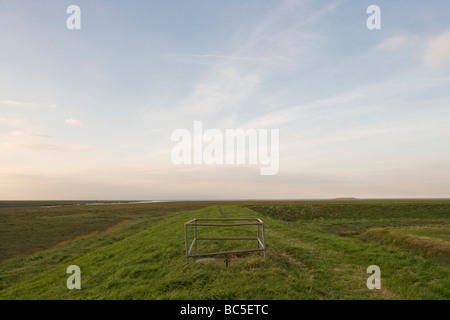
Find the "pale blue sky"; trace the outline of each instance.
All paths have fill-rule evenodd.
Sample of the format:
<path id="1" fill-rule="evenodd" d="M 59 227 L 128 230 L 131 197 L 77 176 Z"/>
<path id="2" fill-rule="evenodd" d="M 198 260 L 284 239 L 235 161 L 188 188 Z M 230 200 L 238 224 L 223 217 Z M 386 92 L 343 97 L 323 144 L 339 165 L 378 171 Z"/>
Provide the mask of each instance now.
<path id="1" fill-rule="evenodd" d="M 450 197 L 450 3 L 446 1 L 218 1 L 7 1 L 0 3 L 0 199 L 238 199 L 364 197 Z M 230 129 L 243 128 L 280 129 L 280 167 L 277 175 L 259 176 L 259 166 L 251 165 L 173 165 L 170 155 L 175 143 L 169 139 L 176 128 L 192 130 L 194 120 L 202 120 L 204 128 Z M 66 9 L 71 3 L 81 7 L 81 30 L 68 30 Z M 381 7 L 381 30 L 368 30 L 366 9 L 371 3 Z"/>

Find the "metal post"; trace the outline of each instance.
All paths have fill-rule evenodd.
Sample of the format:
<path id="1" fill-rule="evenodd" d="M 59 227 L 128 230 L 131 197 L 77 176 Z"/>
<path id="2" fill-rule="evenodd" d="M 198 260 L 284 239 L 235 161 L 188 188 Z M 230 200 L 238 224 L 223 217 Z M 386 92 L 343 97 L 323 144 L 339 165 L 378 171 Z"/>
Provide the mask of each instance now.
<path id="1" fill-rule="evenodd" d="M 195 223 L 194 228 L 194 235 L 195 247 L 194 251 L 195 249 L 195 253 L 197 253 L 197 226 Z"/>
<path id="2" fill-rule="evenodd" d="M 266 249 L 265 234 L 265 229 L 264 224 L 263 222 L 262 227 L 263 238 L 264 252 L 264 258 L 266 261 Z"/>
<path id="3" fill-rule="evenodd" d="M 259 240 L 260 234 L 260 226 L 258 223 L 257 230 L 257 237 Z M 260 247 L 259 242 L 257 239 L 257 248 L 259 248 Z"/>
<path id="4" fill-rule="evenodd" d="M 188 264 L 189 262 L 189 254 L 188 250 L 189 252 L 188 243 L 188 224 L 186 223 L 184 224 L 185 228 L 185 237 L 186 253 L 186 258 Z"/>

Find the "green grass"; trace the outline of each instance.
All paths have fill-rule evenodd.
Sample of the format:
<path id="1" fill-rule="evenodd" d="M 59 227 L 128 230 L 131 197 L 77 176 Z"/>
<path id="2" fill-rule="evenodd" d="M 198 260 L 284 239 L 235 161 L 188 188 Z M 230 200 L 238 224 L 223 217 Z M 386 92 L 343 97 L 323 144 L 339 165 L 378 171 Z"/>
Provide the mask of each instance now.
<path id="1" fill-rule="evenodd" d="M 130 221 L 115 228 L 51 248 L 0 262 L 0 299 L 450 299 L 450 265 L 447 258 L 448 241 L 439 238 L 449 233 L 450 217 L 450 202 L 434 201 L 391 202 L 387 201 L 345 202 L 319 202 L 280 202 L 180 203 L 164 209 L 162 204 L 100 206 L 106 211 L 90 212 L 101 208 L 79 207 L 78 216 L 89 220 L 109 214 L 116 219 L 111 225 L 126 220 Z M 204 217 L 260 217 L 266 225 L 267 261 L 260 252 L 235 255 L 227 269 L 222 256 L 211 262 L 186 262 L 183 223 L 191 219 Z M 382 290 L 370 290 L 366 288 L 367 267 L 374 264 L 381 268 Z M 415 243 L 392 241 L 392 234 L 438 243 L 442 251 L 418 250 Z M 228 227 L 218 230 L 199 226 L 201 236 L 216 234 L 235 236 L 247 235 L 254 231 L 246 227 L 234 229 Z M 206 241 L 198 246 L 199 251 L 234 249 L 238 246 L 251 246 L 251 243 Z M 68 290 L 66 268 L 73 263 L 81 268 L 81 290 Z M 65 207 L 54 220 L 57 225 L 75 213 L 63 214 Z M 57 212 L 50 211 L 40 212 L 44 217 Z M 84 223 L 76 228 L 88 228 Z"/>
<path id="2" fill-rule="evenodd" d="M 48 208 L 42 207 L 0 207 L 0 261 L 22 255 L 26 255 L 72 241 L 92 236 L 129 223 L 151 219 L 158 217 L 165 217 L 182 212 L 187 212 L 210 204 L 203 202 L 190 202 L 186 203 L 164 203 L 120 205 L 62 206 Z M 55 202 L 44 202 L 48 204 L 55 204 Z"/>
<path id="3" fill-rule="evenodd" d="M 396 231 L 399 233 L 405 234 L 409 234 L 424 238 L 429 238 L 442 240 L 448 242 L 450 241 L 450 235 L 448 226 L 444 227 L 443 226 L 439 226 L 437 227 L 419 227 L 415 228 L 399 229 Z"/>
<path id="4" fill-rule="evenodd" d="M 436 261 L 444 265 L 450 265 L 450 244 L 444 236 L 439 236 L 442 234 L 447 234 L 450 229 L 450 224 L 445 227 L 429 227 L 431 226 L 423 227 L 397 228 L 393 229 L 389 228 L 371 229 L 360 235 L 360 238 L 371 241 L 377 241 L 391 246 L 395 246 L 411 252 L 419 254 L 425 257 Z"/>
<path id="5" fill-rule="evenodd" d="M 371 228 L 415 226 L 427 225 L 432 226 L 437 226 L 448 223 L 450 218 L 450 200 L 444 200 L 356 200 L 350 201 L 315 201 L 276 203 L 248 205 L 247 207 L 262 214 L 273 217 L 278 220 L 295 223 L 303 228 L 313 229 L 324 232 L 345 236 L 357 235 Z"/>

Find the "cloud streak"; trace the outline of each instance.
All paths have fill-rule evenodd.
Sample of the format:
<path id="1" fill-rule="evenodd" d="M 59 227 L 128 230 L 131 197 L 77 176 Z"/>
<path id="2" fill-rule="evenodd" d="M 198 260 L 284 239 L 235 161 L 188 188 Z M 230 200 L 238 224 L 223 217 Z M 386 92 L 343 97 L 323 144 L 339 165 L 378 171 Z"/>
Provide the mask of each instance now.
<path id="1" fill-rule="evenodd" d="M 28 125 L 32 124 L 32 123 L 26 120 L 22 119 L 16 119 L 4 118 L 0 118 L 0 123 L 6 124 L 8 125 L 17 126 Z"/>
<path id="2" fill-rule="evenodd" d="M 82 126 L 81 120 L 80 122 L 78 119 L 69 118 L 71 119 L 66 119 L 65 122 L 67 125 L 74 126 Z"/>
<path id="3" fill-rule="evenodd" d="M 43 104 L 31 102 L 27 102 L 12 100 L 4 100 L 0 102 L 0 103 L 11 106 L 18 107 L 30 107 L 49 108 L 54 109 L 58 108 L 57 105 L 53 104 Z"/>
<path id="4" fill-rule="evenodd" d="M 407 47 L 410 47 L 415 46 L 418 40 L 417 38 L 405 35 L 397 35 L 386 39 L 381 43 L 377 46 L 377 49 L 386 50 L 394 50 Z"/>
<path id="5" fill-rule="evenodd" d="M 13 131 L 12 134 L 16 136 L 29 137 L 47 138 L 52 138 L 52 137 L 46 134 L 44 134 L 40 132 L 31 132 L 17 131 Z"/>
<path id="6" fill-rule="evenodd" d="M 197 82 L 193 84 L 191 92 L 179 101 L 172 103 L 171 120 L 175 127 L 187 119 L 193 120 L 199 118 L 212 121 L 216 125 L 236 125 L 241 113 L 249 112 L 249 108 L 258 98 L 261 85 L 270 78 L 272 72 L 289 72 L 303 62 L 303 57 L 314 57 L 315 42 L 324 40 L 323 36 L 307 30 L 306 26 L 313 25 L 333 12 L 342 4 L 339 0 L 318 9 L 308 8 L 305 3 L 294 3 L 290 1 L 284 1 L 276 4 L 271 10 L 251 24 L 242 26 L 239 30 L 245 29 L 244 33 L 237 33 L 233 38 L 234 46 L 229 49 L 230 54 L 190 54 L 186 53 L 168 54 L 167 57 L 190 57 L 198 59 L 213 59 L 217 60 Z"/>
<path id="7" fill-rule="evenodd" d="M 424 58 L 426 65 L 433 67 L 439 67 L 450 63 L 450 29 L 432 40 L 430 42 L 426 50 Z"/>

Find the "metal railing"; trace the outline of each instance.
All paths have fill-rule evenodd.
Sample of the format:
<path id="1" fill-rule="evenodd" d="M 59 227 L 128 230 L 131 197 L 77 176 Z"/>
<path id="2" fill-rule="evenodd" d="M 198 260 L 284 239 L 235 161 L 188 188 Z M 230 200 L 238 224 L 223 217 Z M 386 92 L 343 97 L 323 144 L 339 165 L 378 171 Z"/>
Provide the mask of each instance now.
<path id="1" fill-rule="evenodd" d="M 186 258 L 188 264 L 189 262 L 189 258 L 194 257 L 227 254 L 261 251 L 264 253 L 264 259 L 266 259 L 266 250 L 265 235 L 264 222 L 258 218 L 198 218 L 189 221 L 184 224 L 185 232 Z M 197 237 L 197 227 L 202 226 L 216 227 L 227 226 L 246 226 L 257 225 L 257 230 L 256 237 Z M 197 240 L 255 240 L 257 243 L 257 248 L 250 249 L 223 251 L 215 252 L 197 253 Z M 194 237 L 190 247 L 189 245 L 188 228 L 193 225 L 194 231 Z M 219 221 L 230 221 L 225 223 L 217 223 Z M 192 253 L 193 248 L 195 253 Z M 249 222 L 242 222 L 244 221 L 251 221 Z M 211 223 L 212 220 L 215 223 Z M 238 222 L 231 222 L 236 221 Z"/>

